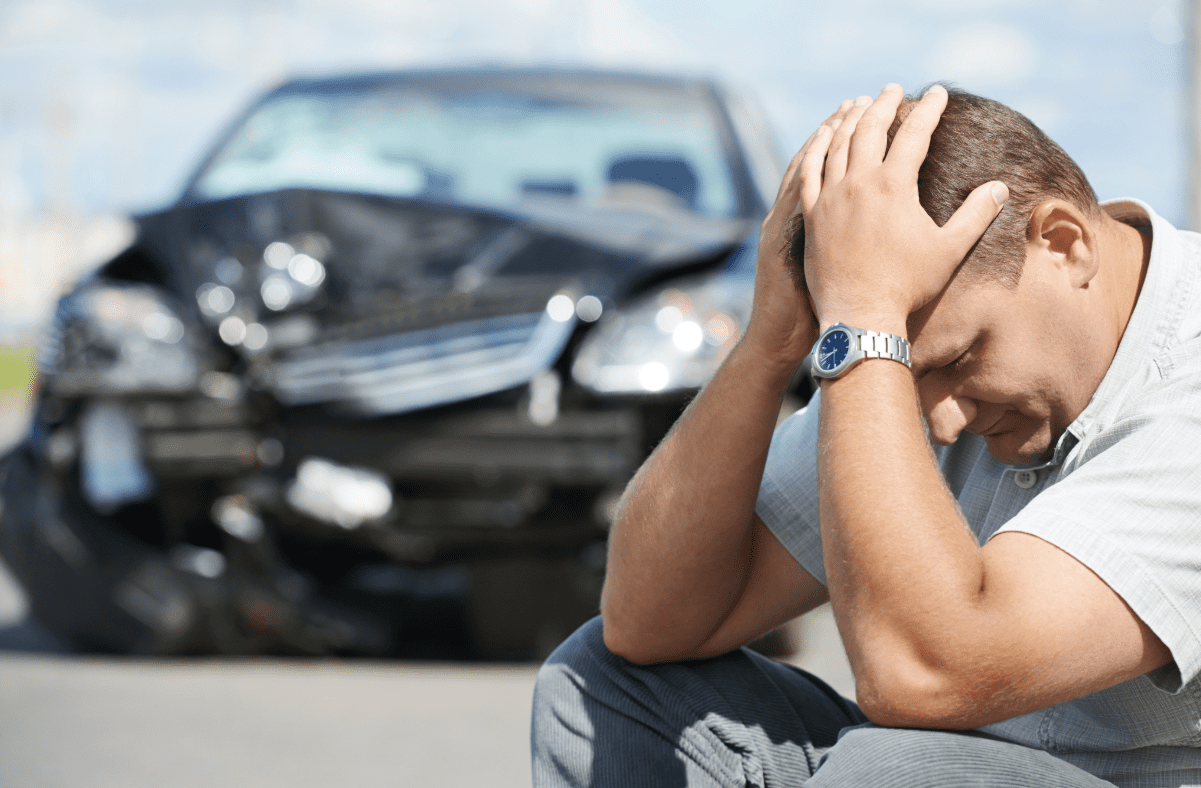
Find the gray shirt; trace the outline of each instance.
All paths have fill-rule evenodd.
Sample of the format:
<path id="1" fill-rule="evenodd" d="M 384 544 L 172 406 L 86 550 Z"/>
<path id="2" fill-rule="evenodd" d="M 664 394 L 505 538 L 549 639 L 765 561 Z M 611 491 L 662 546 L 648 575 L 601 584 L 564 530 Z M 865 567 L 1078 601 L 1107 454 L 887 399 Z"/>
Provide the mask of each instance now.
<path id="1" fill-rule="evenodd" d="M 1160 670 L 1099 692 L 983 728 L 1007 740 L 1044 749 L 1122 787 L 1201 785 L 1201 234 L 1179 231 L 1138 201 L 1117 201 L 1104 206 L 1116 219 L 1152 228 L 1152 251 L 1144 286 L 1112 364 L 1087 407 L 1059 439 L 1049 463 L 1010 467 L 993 460 L 982 438 L 966 433 L 952 446 L 937 449 L 941 470 L 981 545 L 998 532 L 1017 531 L 1033 534 L 1072 555 L 1111 586 L 1170 649 L 1174 661 Z M 756 510 L 775 535 L 808 572 L 824 583 L 817 503 L 816 456 L 818 399 L 783 423 L 773 438 Z"/>

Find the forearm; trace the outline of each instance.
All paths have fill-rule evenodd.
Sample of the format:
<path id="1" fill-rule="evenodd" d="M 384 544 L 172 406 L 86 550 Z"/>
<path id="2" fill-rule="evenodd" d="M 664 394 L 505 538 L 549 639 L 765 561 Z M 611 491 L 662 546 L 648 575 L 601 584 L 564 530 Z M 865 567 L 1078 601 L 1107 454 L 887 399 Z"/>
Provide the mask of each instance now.
<path id="1" fill-rule="evenodd" d="M 945 485 L 924 435 L 912 374 L 903 365 L 879 360 L 861 364 L 844 378 L 823 384 L 819 478 L 823 547 L 831 601 L 853 667 L 861 681 L 861 701 L 870 706 L 881 682 L 889 693 L 903 694 L 899 687 L 924 688 L 937 695 L 941 681 L 955 683 L 960 667 L 979 663 L 978 647 L 987 649 L 988 613 L 984 593 L 984 563 L 981 551 Z"/>
<path id="2" fill-rule="evenodd" d="M 609 563 L 601 607 L 610 646 L 648 656 L 686 654 L 705 641 L 721 624 L 735 604 L 747 580 L 751 564 L 753 511 L 772 433 L 784 394 L 795 371 L 759 353 L 750 339 L 745 337 L 629 484 L 610 537 Z"/>

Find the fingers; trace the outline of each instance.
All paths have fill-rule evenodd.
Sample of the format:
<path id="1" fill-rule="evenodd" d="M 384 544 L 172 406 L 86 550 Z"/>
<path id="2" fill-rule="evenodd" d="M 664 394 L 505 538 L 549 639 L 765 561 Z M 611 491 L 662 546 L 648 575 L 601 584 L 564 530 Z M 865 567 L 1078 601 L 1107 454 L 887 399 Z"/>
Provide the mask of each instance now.
<path id="1" fill-rule="evenodd" d="M 787 193 L 797 187 L 796 180 L 796 173 L 814 136 L 812 134 L 794 156 L 790 162 L 779 187 L 775 202 L 778 206 L 785 197 Z"/>
<path id="2" fill-rule="evenodd" d="M 849 99 L 846 100 L 842 101 L 838 109 L 827 118 L 823 123 L 823 125 L 830 125 L 832 121 L 838 120 L 842 120 L 855 104 Z"/>
<path id="3" fill-rule="evenodd" d="M 992 181 L 979 186 L 971 192 L 964 202 L 939 231 L 953 253 L 952 257 L 957 263 L 963 259 L 988 228 L 991 223 L 1002 210 L 1009 196 L 1009 190 L 1003 182 Z"/>
<path id="4" fill-rule="evenodd" d="M 824 127 L 828 130 L 839 126 L 845 116 L 853 108 L 854 104 L 850 99 L 843 101 L 840 105 L 806 141 L 792 159 L 781 182 L 775 202 L 779 203 L 785 196 L 789 192 L 799 188 L 796 176 L 801 162 L 805 157 L 819 131 Z M 791 201 L 795 205 L 795 197 Z"/>
<path id="5" fill-rule="evenodd" d="M 825 182 L 839 182 L 846 173 L 849 147 L 860 119 L 871 106 L 871 99 L 867 96 L 861 96 L 854 101 L 852 108 L 847 113 L 833 135 L 827 155 L 823 177 Z"/>
<path id="6" fill-rule="evenodd" d="M 799 197 L 801 188 L 801 180 L 799 176 L 799 171 L 814 140 L 823 130 L 828 131 L 827 127 L 823 126 L 814 132 L 794 156 L 782 180 L 773 206 L 765 220 L 764 227 L 773 226 L 786 221 L 798 210 Z"/>
<path id="7" fill-rule="evenodd" d="M 820 195 L 823 183 L 823 169 L 831 141 L 835 132 L 828 126 L 823 125 L 817 130 L 807 153 L 800 165 L 798 172 L 800 187 L 799 201 L 802 213 L 810 212 Z M 836 119 L 835 125 L 841 125 Z"/>
<path id="8" fill-rule="evenodd" d="M 948 97 L 947 90 L 940 85 L 933 85 L 913 107 L 898 129 L 888 153 L 888 162 L 891 168 L 898 169 L 908 176 L 915 177 L 928 153 L 931 135 L 938 124 L 947 103 Z"/>
<path id="9" fill-rule="evenodd" d="M 858 122 L 856 132 L 849 148 L 849 167 L 870 166 L 878 166 L 883 159 L 888 146 L 887 132 L 896 116 L 897 111 L 904 97 L 903 90 L 899 84 L 891 83 L 884 87 L 875 101 L 867 108 Z"/>

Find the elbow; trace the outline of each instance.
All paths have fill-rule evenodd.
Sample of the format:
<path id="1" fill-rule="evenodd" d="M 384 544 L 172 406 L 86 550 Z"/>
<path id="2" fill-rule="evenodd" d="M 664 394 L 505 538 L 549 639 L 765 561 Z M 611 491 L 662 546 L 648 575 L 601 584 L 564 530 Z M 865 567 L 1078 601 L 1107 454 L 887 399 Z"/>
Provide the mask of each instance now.
<path id="1" fill-rule="evenodd" d="M 938 729 L 945 727 L 945 711 L 941 705 L 942 699 L 936 694 L 923 692 L 912 687 L 902 687 L 894 685 L 883 686 L 875 683 L 856 680 L 856 699 L 861 710 L 870 721 L 882 727 Z"/>
<path id="2" fill-rule="evenodd" d="M 633 664 L 648 665 L 695 659 L 714 655 L 706 651 L 695 640 L 695 633 L 673 628 L 669 616 L 649 616 L 641 611 L 623 610 L 614 605 L 606 605 L 602 597 L 601 614 L 603 644 L 609 652 Z"/>
<path id="3" fill-rule="evenodd" d="M 721 622 L 707 617 L 690 617 L 682 613 L 677 600 L 673 599 L 658 605 L 651 604 L 640 598 L 633 599 L 616 591 L 613 585 L 607 581 L 602 593 L 600 608 L 603 642 L 609 652 L 634 664 L 645 665 L 692 660 L 714 656 L 724 652 L 714 651 L 710 640 Z"/>
<path id="4" fill-rule="evenodd" d="M 875 724 L 886 727 L 958 730 L 970 729 L 992 721 L 987 715 L 988 703 L 984 702 L 985 695 L 971 678 L 946 670 L 941 670 L 919 663 L 895 661 L 887 667 L 873 667 L 856 674 L 856 697 L 861 710 Z"/>
<path id="5" fill-rule="evenodd" d="M 641 645 L 636 639 L 629 637 L 627 633 L 622 632 L 612 633 L 606 621 L 604 629 L 604 644 L 609 652 L 629 662 L 639 665 L 648 665 L 662 661 L 650 650 Z"/>
<path id="6" fill-rule="evenodd" d="M 601 614 L 603 644 L 609 652 L 634 664 L 645 665 L 668 661 L 669 657 L 663 653 L 654 633 L 642 626 L 637 618 L 623 614 L 602 603 Z"/>
<path id="7" fill-rule="evenodd" d="M 609 652 L 629 662 L 639 665 L 648 665 L 670 661 L 672 656 L 661 650 L 651 634 L 623 624 L 620 619 L 614 620 L 602 613 L 603 642 Z"/>

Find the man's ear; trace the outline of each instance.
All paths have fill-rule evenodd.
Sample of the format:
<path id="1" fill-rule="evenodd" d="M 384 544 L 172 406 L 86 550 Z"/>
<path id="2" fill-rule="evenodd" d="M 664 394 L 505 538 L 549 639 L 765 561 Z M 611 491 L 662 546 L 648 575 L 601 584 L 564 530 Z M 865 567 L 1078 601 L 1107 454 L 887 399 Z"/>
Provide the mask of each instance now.
<path id="1" fill-rule="evenodd" d="M 1090 220 L 1083 210 L 1062 199 L 1051 199 L 1037 205 L 1031 215 L 1028 226 L 1027 259 L 1038 256 L 1060 269 L 1073 287 L 1087 287 L 1099 270 L 1100 260 L 1097 235 Z"/>

